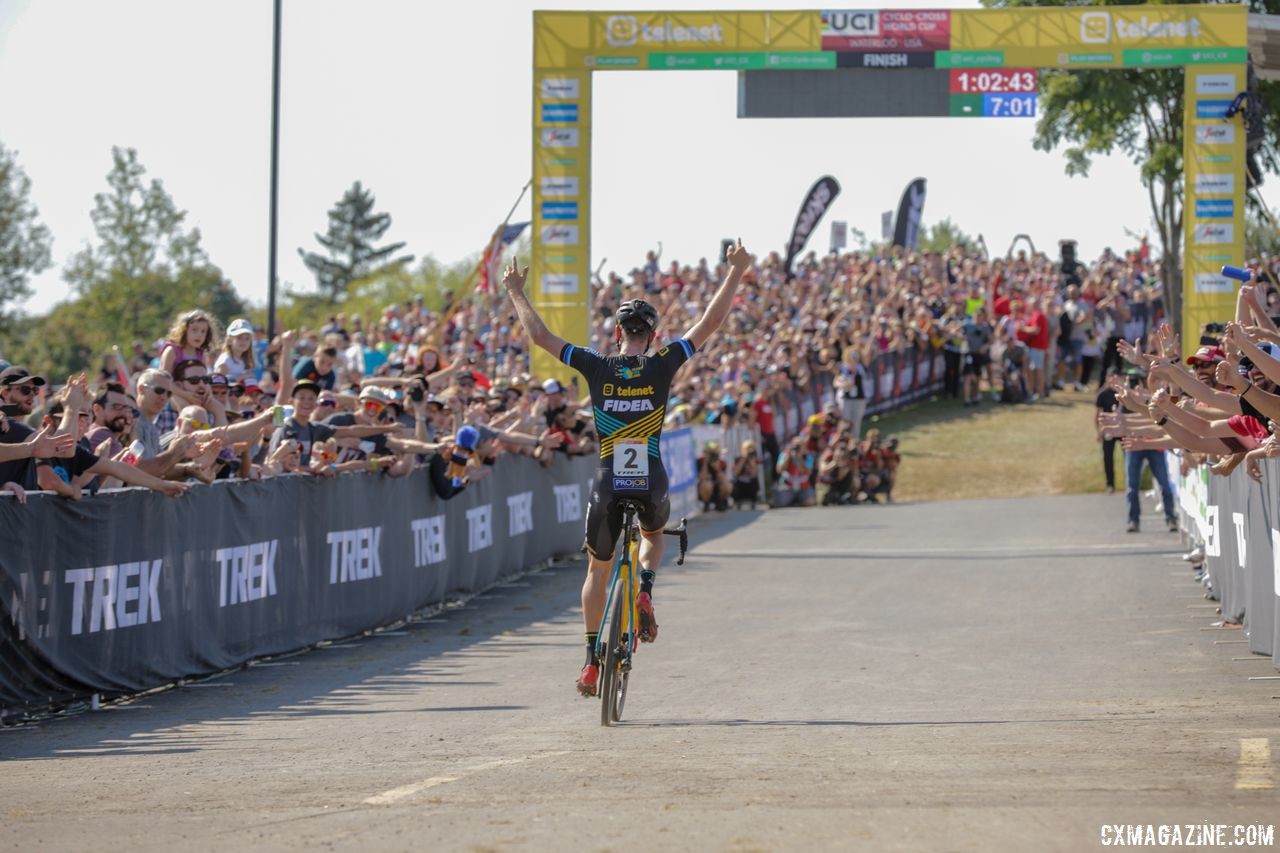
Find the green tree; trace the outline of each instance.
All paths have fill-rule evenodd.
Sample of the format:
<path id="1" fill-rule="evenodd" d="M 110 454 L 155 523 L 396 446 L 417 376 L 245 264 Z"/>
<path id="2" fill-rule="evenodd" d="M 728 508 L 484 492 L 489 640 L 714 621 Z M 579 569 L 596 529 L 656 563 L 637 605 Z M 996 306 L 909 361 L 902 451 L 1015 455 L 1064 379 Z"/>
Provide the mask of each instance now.
<path id="1" fill-rule="evenodd" d="M 1162 281 L 1165 303 L 1176 324 L 1180 324 L 1182 305 L 1183 176 L 1184 74 L 1182 68 L 1079 71 L 1043 70 L 1040 75 L 1039 117 L 1034 144 L 1037 149 L 1050 152 L 1062 146 L 1068 175 L 1087 176 L 1094 156 L 1121 152 L 1137 163 L 1156 227 L 1162 257 Z M 1273 107 L 1266 121 L 1268 133 L 1258 154 L 1263 164 L 1274 170 L 1277 166 L 1276 141 L 1280 126 L 1280 84 L 1262 83 L 1261 92 L 1263 102 Z M 982 0 L 986 7 L 1076 5 L 1059 0 Z M 1280 9 L 1280 0 L 1250 0 L 1251 12 L 1274 12 Z M 1101 0 L 1094 5 L 1135 5 L 1131 0 Z M 1174 1 L 1167 5 L 1188 4 Z"/>
<path id="2" fill-rule="evenodd" d="M 301 248 L 297 249 L 304 263 L 315 275 L 319 292 L 331 302 L 337 302 L 343 297 L 348 284 L 389 266 L 402 266 L 413 260 L 411 255 L 390 258 L 404 246 L 403 241 L 379 247 L 375 246 L 391 225 L 391 216 L 387 213 L 374 213 L 375 197 L 357 180 L 328 213 L 328 231 L 324 234 L 315 234 L 316 239 L 324 249 L 324 253 L 308 252 Z"/>
<path id="3" fill-rule="evenodd" d="M 944 252 L 954 246 L 962 244 L 969 246 L 974 245 L 974 239 L 962 230 L 948 217 L 930 227 L 922 229 L 919 242 L 921 251 Z"/>
<path id="4" fill-rule="evenodd" d="M 76 298 L 59 304 L 48 315 L 31 322 L 21 344 L 25 359 L 60 377 L 93 366 L 114 344 L 126 349 L 133 338 L 151 342 L 165 333 L 179 313 L 198 307 L 225 322 L 231 317 L 245 312 L 245 305 L 218 268 L 210 262 L 200 244 L 199 229 L 183 229 L 186 212 L 179 209 L 158 179 L 148 180 L 135 150 L 115 147 L 112 168 L 107 177 L 108 191 L 96 194 L 91 215 L 98 241 L 74 255 L 63 274 Z"/>
<path id="5" fill-rule="evenodd" d="M 12 318 L 7 306 L 31 295 L 30 277 L 48 268 L 51 262 L 51 237 L 47 227 L 38 222 L 38 210 L 30 201 L 30 179 L 16 162 L 16 154 L 0 144 L 0 332 L 12 327 Z"/>

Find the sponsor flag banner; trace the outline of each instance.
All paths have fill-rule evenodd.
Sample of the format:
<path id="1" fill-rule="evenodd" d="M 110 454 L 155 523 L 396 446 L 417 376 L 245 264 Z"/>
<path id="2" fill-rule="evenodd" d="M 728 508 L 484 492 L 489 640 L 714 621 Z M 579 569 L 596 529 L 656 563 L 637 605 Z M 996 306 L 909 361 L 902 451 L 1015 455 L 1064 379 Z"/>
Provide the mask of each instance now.
<path id="1" fill-rule="evenodd" d="M 909 184 L 903 194 L 898 207 L 893 236 L 893 245 L 903 247 L 913 251 L 919 248 L 919 232 L 926 191 L 926 181 L 922 178 L 917 178 Z"/>
<path id="2" fill-rule="evenodd" d="M 1210 322 L 1220 322 L 1234 316 L 1236 294 L 1239 283 L 1220 275 L 1223 264 L 1241 265 L 1244 261 L 1244 209 L 1245 201 L 1243 116 L 1225 119 L 1219 108 L 1245 87 L 1245 65 L 1187 65 L 1184 72 L 1187 107 L 1185 111 L 1185 184 L 1182 335 L 1198 337 L 1200 326 Z M 1207 7 L 1195 6 L 1195 12 L 1212 11 Z"/>
<path id="3" fill-rule="evenodd" d="M 788 242 L 784 268 L 790 277 L 792 263 L 799 254 L 820 220 L 840 191 L 840 185 L 833 176 L 823 176 L 811 187 L 802 204 Z"/>

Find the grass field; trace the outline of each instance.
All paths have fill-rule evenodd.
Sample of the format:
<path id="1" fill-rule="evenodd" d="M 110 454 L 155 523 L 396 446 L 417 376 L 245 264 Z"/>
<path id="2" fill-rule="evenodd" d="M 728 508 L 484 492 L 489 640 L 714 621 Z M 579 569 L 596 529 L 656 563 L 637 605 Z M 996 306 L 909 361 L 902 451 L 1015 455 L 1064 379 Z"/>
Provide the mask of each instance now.
<path id="1" fill-rule="evenodd" d="M 1055 392 L 1050 400 L 1024 405 L 1000 405 L 987 400 L 980 407 L 966 408 L 958 401 L 932 400 L 864 422 L 864 431 L 872 426 L 899 438 L 903 460 L 894 494 L 895 500 L 944 500 L 1099 492 L 1105 491 L 1100 445 L 1095 441 L 1093 428 L 1094 392 Z M 1123 488 L 1123 452 L 1116 447 L 1117 488 Z"/>

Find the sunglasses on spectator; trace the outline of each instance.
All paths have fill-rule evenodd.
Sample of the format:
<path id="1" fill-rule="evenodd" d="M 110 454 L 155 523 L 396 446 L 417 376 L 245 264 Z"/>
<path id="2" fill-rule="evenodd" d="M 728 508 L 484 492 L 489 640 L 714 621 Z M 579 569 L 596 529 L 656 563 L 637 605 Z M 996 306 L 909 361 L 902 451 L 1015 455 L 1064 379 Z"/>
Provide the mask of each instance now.
<path id="1" fill-rule="evenodd" d="M 319 401 L 318 405 L 321 407 L 336 407 L 336 401 L 331 399 L 325 399 Z"/>
<path id="2" fill-rule="evenodd" d="M 182 381 L 191 384 L 204 384 L 208 385 L 213 383 L 209 376 L 198 376 L 196 377 L 187 377 L 180 381 Z"/>
<path id="3" fill-rule="evenodd" d="M 169 397 L 173 393 L 171 389 L 152 386 L 144 386 L 144 389 L 163 397 Z"/>
<path id="4" fill-rule="evenodd" d="M 187 421 L 195 430 L 205 430 L 212 429 L 212 424 L 207 423 L 197 420 L 192 419 Z"/>
<path id="5" fill-rule="evenodd" d="M 29 384 L 22 385 L 18 385 L 8 386 L 13 390 L 15 390 L 24 395 L 27 396 L 34 394 L 37 386 Z"/>
<path id="6" fill-rule="evenodd" d="M 132 417 L 139 417 L 140 411 L 136 408 L 128 404 L 112 403 L 107 407 L 111 410 L 130 413 Z"/>
<path id="7" fill-rule="evenodd" d="M 384 405 L 376 401 L 370 400 L 365 400 L 362 405 L 365 412 L 372 414 L 377 414 L 383 411 Z"/>

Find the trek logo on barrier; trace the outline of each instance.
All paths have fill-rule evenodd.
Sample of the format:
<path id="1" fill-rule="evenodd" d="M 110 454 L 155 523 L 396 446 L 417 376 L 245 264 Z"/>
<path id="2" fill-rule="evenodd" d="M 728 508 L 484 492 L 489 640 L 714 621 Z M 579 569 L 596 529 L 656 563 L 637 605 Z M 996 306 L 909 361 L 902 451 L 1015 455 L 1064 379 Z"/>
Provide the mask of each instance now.
<path id="1" fill-rule="evenodd" d="M 577 100 L 580 95 L 580 87 L 579 80 L 574 78 L 543 78 L 540 82 L 541 98 L 546 99 Z"/>
<path id="2" fill-rule="evenodd" d="M 576 522 L 582 520 L 582 514 L 579 485 L 558 485 L 553 487 L 556 500 L 557 514 L 557 523 L 563 523 Z"/>
<path id="3" fill-rule="evenodd" d="M 158 590 L 163 568 L 163 561 L 159 559 L 98 567 L 65 570 L 64 581 L 72 586 L 71 634 L 96 633 L 162 621 Z"/>
<path id="4" fill-rule="evenodd" d="M 557 224 L 544 226 L 541 231 L 541 244 L 551 246 L 577 246 L 579 241 L 579 230 L 577 225 L 569 225 Z"/>
<path id="5" fill-rule="evenodd" d="M 507 500 L 509 519 L 509 526 L 508 535 L 512 537 L 532 532 L 534 526 L 532 512 L 533 495 L 531 490 L 508 496 Z"/>
<path id="6" fill-rule="evenodd" d="M 380 557 L 380 542 L 382 530 L 381 526 L 372 528 L 362 528 L 327 533 L 326 540 L 330 547 L 330 567 L 329 584 L 334 584 L 368 580 L 382 576 Z"/>
<path id="7" fill-rule="evenodd" d="M 1206 124 L 1195 126 L 1195 140 L 1198 145 L 1216 145 L 1235 144 L 1235 126 L 1231 124 Z"/>
<path id="8" fill-rule="evenodd" d="M 493 542 L 492 527 L 492 507 L 489 503 L 465 511 L 468 525 L 468 552 L 472 553 L 492 546 Z"/>
<path id="9" fill-rule="evenodd" d="M 657 26 L 639 22 L 634 15 L 611 15 L 605 21 L 605 36 L 608 44 L 615 47 L 629 47 L 637 44 L 658 45 L 721 44 L 724 40 L 723 27 L 718 23 L 702 26 L 676 26 L 668 19 Z"/>
<path id="10" fill-rule="evenodd" d="M 1247 549 L 1245 525 L 1245 518 L 1243 513 L 1233 512 L 1232 519 L 1235 530 L 1237 549 L 1237 559 L 1239 567 L 1243 569 L 1246 568 L 1246 555 Z"/>
<path id="11" fill-rule="evenodd" d="M 441 563 L 447 559 L 447 551 L 445 531 L 445 515 L 438 515 L 430 517 L 413 520 L 410 525 L 414 544 L 415 568 L 420 568 Z"/>
<path id="12" fill-rule="evenodd" d="M 278 539 L 242 546 L 215 550 L 215 559 L 219 564 L 219 607 L 226 607 L 262 599 L 277 594 L 275 570 L 278 547 Z"/>

